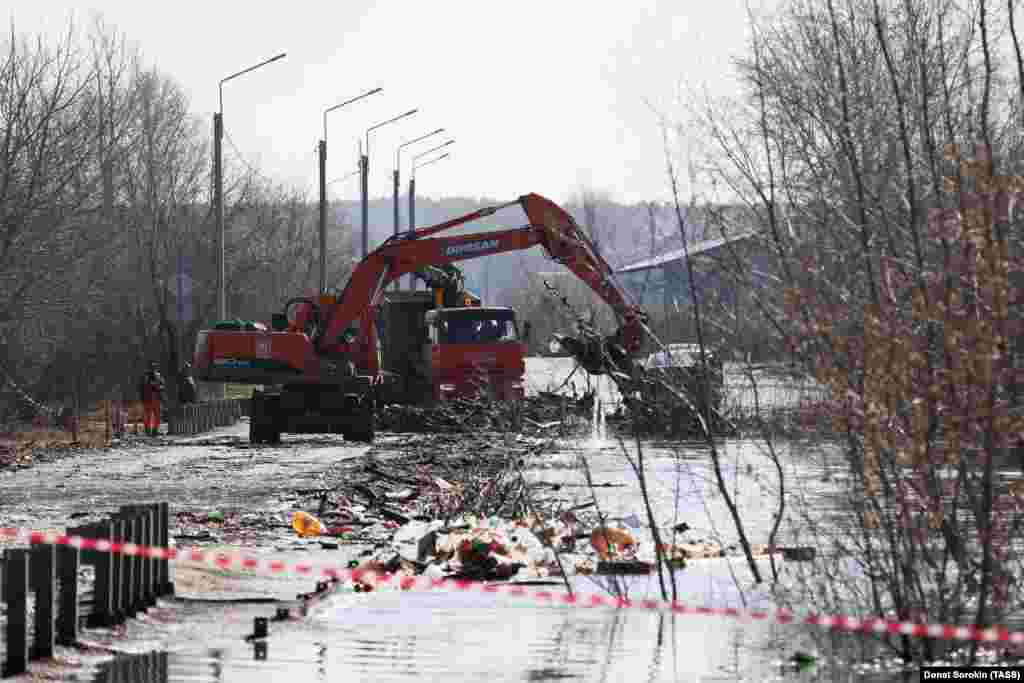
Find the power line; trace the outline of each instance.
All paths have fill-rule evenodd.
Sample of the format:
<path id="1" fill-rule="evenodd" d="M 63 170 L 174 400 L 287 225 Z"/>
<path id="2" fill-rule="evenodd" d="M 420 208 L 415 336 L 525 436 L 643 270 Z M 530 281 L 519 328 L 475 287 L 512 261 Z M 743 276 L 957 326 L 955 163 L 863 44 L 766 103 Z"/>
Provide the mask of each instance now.
<path id="1" fill-rule="evenodd" d="M 258 177 L 261 175 L 245 158 L 241 153 L 228 132 L 227 129 L 222 127 L 223 133 L 229 144 L 229 145 L 234 152 L 238 161 L 240 161 L 253 175 Z"/>

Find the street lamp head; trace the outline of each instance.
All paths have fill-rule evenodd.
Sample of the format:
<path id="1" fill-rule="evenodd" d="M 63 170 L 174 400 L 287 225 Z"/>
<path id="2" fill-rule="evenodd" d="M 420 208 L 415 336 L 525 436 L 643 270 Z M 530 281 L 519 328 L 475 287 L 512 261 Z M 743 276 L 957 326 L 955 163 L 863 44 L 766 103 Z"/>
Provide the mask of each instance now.
<path id="1" fill-rule="evenodd" d="M 437 151 L 455 142 L 455 139 L 451 139 L 435 147 L 425 151 L 413 157 L 414 165 L 417 159 Z"/>
<path id="2" fill-rule="evenodd" d="M 382 122 L 374 125 L 367 129 L 367 134 L 379 128 L 397 121 L 412 115 L 418 112 L 418 109 L 413 109 L 404 113 Z"/>
<path id="3" fill-rule="evenodd" d="M 279 60 L 285 57 L 286 53 L 283 52 L 273 57 L 257 64 L 232 74 L 220 80 L 219 85 L 219 111 L 222 115 L 223 109 L 223 98 L 222 94 L 223 88 L 223 84 L 233 79 L 271 63 Z"/>
<path id="4" fill-rule="evenodd" d="M 377 93 L 382 92 L 382 87 L 377 87 L 358 96 L 342 102 L 326 109 L 323 114 L 323 140 L 326 141 L 327 135 L 327 114 L 333 111 Z"/>
<path id="5" fill-rule="evenodd" d="M 401 150 L 407 146 L 411 145 L 445 131 L 445 128 L 442 127 L 423 135 L 407 141 L 401 144 L 396 148 L 395 165 L 396 172 L 400 171 L 400 156 Z"/>
<path id="6" fill-rule="evenodd" d="M 404 113 L 382 122 L 370 127 L 366 132 L 366 155 L 369 156 L 369 137 L 371 132 L 381 127 L 398 121 L 414 114 L 418 112 L 418 108 L 415 108 Z"/>
<path id="7" fill-rule="evenodd" d="M 414 164 L 413 173 L 417 169 L 424 167 L 449 157 L 451 153 L 446 153 L 434 158 L 418 164 Z"/>

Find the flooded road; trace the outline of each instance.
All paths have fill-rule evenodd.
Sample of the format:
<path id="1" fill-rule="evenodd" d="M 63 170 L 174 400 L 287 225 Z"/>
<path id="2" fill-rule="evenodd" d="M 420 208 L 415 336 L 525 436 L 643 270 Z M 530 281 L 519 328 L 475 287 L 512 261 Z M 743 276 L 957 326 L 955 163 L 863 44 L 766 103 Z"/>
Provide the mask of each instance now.
<path id="1" fill-rule="evenodd" d="M 363 455 L 368 447 L 349 443 L 331 435 L 285 435 L 279 447 L 248 444 L 248 424 L 244 422 L 192 438 L 164 438 L 138 446 L 86 452 L 24 469 L 0 471 L 0 516 L 7 525 L 41 528 L 65 525 L 70 515 L 97 518 L 123 504 L 170 500 L 174 512 L 246 512 L 263 511 L 279 505 L 283 494 L 297 489 L 323 487 L 337 467 L 346 460 Z"/>
<path id="2" fill-rule="evenodd" d="M 141 655 L 64 672 L 64 680 L 165 682 L 458 680 L 523 681 L 902 680 L 824 660 L 812 671 L 796 671 L 787 661 L 796 651 L 814 651 L 814 645 L 803 627 L 698 616 L 671 616 L 637 610 L 543 606 L 532 600 L 469 592 L 380 591 L 372 593 L 335 593 L 300 621 L 273 622 L 267 639 L 247 642 L 255 617 L 273 616 L 274 604 L 230 602 L 250 595 L 287 601 L 312 588 L 310 578 L 243 577 L 179 565 L 175 569 L 178 594 L 116 632 L 87 631 L 83 641 Z M 367 452 L 336 437 L 290 435 L 280 447 L 249 447 L 245 422 L 201 437 L 169 440 L 152 447 L 83 454 L 21 471 L 0 473 L 0 525 L 58 529 L 113 512 L 120 504 L 170 500 L 173 513 L 256 515 L 258 524 L 240 525 L 233 535 L 215 539 L 225 547 L 343 565 L 359 552 L 358 545 L 323 551 L 315 541 L 298 539 L 288 530 L 288 517 L 300 498 L 296 491 L 329 488 L 349 462 Z M 566 439 L 528 465 L 528 478 L 545 498 L 559 497 L 566 508 L 591 500 L 580 465 L 585 459 L 597 488 L 597 502 L 605 516 L 627 518 L 644 547 L 651 548 L 650 530 L 635 474 L 625 455 L 636 460 L 636 446 L 623 447 L 598 429 L 580 439 Z M 676 540 L 715 541 L 725 548 L 735 545 L 735 531 L 714 484 L 704 445 L 643 442 L 652 506 L 663 533 L 684 520 L 691 528 Z M 768 607 L 767 591 L 753 585 L 743 558 L 729 552 L 724 558 L 692 561 L 674 574 L 680 600 L 697 607 Z M 724 475 L 739 504 L 752 543 L 765 543 L 773 521 L 773 487 L 762 448 L 753 441 L 729 440 L 721 442 Z M 827 496 L 830 464 L 781 444 L 787 473 L 813 483 L 809 490 Z M 619 579 L 630 598 L 660 597 L 657 574 Z M 613 593 L 607 577 L 573 576 L 574 590 L 583 595 Z M 531 390 L 543 389 L 560 367 L 532 367 Z M 800 530 L 784 524 L 780 544 L 799 537 Z M 401 442 L 401 435 L 383 435 L 376 447 Z M 194 544 L 185 536 L 177 544 Z"/>

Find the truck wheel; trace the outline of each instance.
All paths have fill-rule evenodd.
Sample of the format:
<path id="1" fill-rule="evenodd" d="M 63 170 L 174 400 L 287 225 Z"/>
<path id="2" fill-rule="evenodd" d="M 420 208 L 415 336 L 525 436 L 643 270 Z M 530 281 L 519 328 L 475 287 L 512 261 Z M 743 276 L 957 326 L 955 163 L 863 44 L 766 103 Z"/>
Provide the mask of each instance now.
<path id="1" fill-rule="evenodd" d="M 256 421 L 251 418 L 249 428 L 249 438 L 250 444 L 257 444 L 261 442 L 261 436 L 260 430 Z"/>
<path id="2" fill-rule="evenodd" d="M 373 443 L 375 436 L 375 431 L 372 426 L 366 428 L 362 427 L 355 430 L 351 430 L 345 435 L 345 439 L 350 441 L 362 443 Z"/>
<path id="3" fill-rule="evenodd" d="M 264 442 L 275 445 L 281 443 L 281 435 L 285 421 L 282 412 L 282 397 L 276 395 L 264 400 L 265 409 L 263 425 L 263 436 Z"/>
<path id="4" fill-rule="evenodd" d="M 359 403 L 359 409 L 357 413 L 358 423 L 350 428 L 345 436 L 346 440 L 364 443 L 372 443 L 375 437 L 376 417 L 376 403 L 374 399 L 371 395 L 364 395 Z"/>
<path id="5" fill-rule="evenodd" d="M 264 442 L 264 435 L 263 422 L 265 418 L 264 401 L 262 393 L 257 392 L 251 397 L 250 413 L 249 436 L 250 444 L 258 444 Z"/>

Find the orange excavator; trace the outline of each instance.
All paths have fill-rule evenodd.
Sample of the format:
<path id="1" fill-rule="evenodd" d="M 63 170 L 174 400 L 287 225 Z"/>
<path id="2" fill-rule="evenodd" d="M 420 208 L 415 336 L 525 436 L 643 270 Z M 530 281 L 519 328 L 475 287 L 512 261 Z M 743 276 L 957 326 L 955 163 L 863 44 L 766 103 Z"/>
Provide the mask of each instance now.
<path id="1" fill-rule="evenodd" d="M 616 281 L 613 272 L 569 214 L 542 195 L 527 194 L 510 203 L 485 208 L 430 227 L 394 235 L 365 257 L 357 266 L 340 295 L 327 294 L 291 299 L 269 325 L 245 330 L 207 329 L 198 334 L 193 364 L 196 380 L 264 385 L 253 395 L 250 422 L 250 441 L 277 443 L 282 432 L 339 432 L 349 440 L 370 442 L 374 439 L 376 400 L 403 402 L 440 401 L 482 390 L 501 400 L 522 398 L 525 346 L 513 309 L 482 306 L 480 300 L 466 291 L 454 262 L 541 246 L 550 258 L 572 270 L 614 309 L 620 328 L 605 338 L 561 336 L 557 340 L 593 374 L 615 372 L 629 376 L 642 345 L 647 317 Z M 520 228 L 444 237 L 429 236 L 519 205 L 529 221 Z M 387 286 L 409 272 L 428 283 L 429 291 L 388 291 Z"/>

